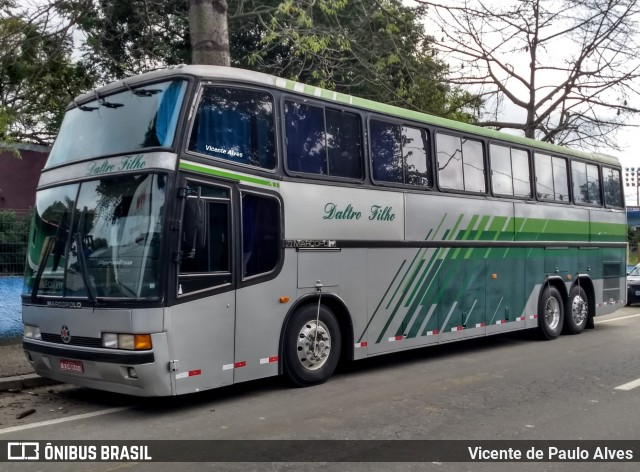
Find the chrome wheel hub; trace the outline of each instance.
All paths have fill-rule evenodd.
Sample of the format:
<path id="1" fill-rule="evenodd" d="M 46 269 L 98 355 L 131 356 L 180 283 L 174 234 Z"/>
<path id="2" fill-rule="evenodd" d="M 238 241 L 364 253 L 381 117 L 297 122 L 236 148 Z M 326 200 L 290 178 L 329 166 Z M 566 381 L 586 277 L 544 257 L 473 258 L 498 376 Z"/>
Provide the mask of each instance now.
<path id="1" fill-rule="evenodd" d="M 298 335 L 297 346 L 297 354 L 300 362 L 307 370 L 316 370 L 322 367 L 328 359 L 331 349 L 331 337 L 327 326 L 321 321 L 311 320 L 304 324 Z"/>
<path id="2" fill-rule="evenodd" d="M 572 303 L 572 315 L 574 322 L 578 325 L 583 324 L 586 319 L 588 315 L 588 305 L 586 301 L 582 297 L 578 295 L 573 298 Z"/>
<path id="3" fill-rule="evenodd" d="M 553 330 L 556 330 L 560 321 L 560 308 L 559 303 L 557 299 L 552 297 L 547 300 L 546 304 L 544 316 L 545 316 L 545 321 L 548 327 Z"/>

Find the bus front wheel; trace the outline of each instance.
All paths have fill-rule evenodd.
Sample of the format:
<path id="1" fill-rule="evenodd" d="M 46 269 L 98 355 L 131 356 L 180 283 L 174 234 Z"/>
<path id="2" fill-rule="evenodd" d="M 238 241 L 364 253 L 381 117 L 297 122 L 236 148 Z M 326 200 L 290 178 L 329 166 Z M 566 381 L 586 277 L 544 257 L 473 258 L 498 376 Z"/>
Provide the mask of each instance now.
<path id="1" fill-rule="evenodd" d="M 333 373 L 338 363 L 341 349 L 341 334 L 338 322 L 334 314 L 328 307 L 321 305 L 318 317 L 318 306 L 314 304 L 308 304 L 296 310 L 289 321 L 285 336 L 283 351 L 284 357 L 284 372 L 293 384 L 301 387 L 315 385 L 325 382 Z"/>
<path id="2" fill-rule="evenodd" d="M 547 285 L 542 293 L 539 302 L 539 326 L 540 332 L 543 338 L 549 340 L 557 338 L 562 331 L 564 320 L 564 304 L 560 292 L 553 286 Z"/>
<path id="3" fill-rule="evenodd" d="M 567 305 L 564 329 L 569 334 L 578 334 L 582 332 L 587 325 L 589 314 L 589 310 L 588 299 L 585 291 L 579 286 L 574 286 L 570 293 Z"/>

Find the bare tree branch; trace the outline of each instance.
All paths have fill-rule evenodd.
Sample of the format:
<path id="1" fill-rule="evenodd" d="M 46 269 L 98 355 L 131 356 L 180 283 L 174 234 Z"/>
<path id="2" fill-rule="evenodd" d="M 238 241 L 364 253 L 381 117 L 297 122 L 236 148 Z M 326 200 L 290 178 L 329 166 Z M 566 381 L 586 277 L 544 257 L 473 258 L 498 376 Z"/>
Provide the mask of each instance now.
<path id="1" fill-rule="evenodd" d="M 468 87 L 475 92 L 480 88 L 480 93 L 493 108 L 485 109 L 485 115 L 492 118 L 480 121 L 479 125 L 496 128 L 521 130 L 525 136 L 561 144 L 569 144 L 592 149 L 602 146 L 619 149 L 615 141 L 615 131 L 626 125 L 630 116 L 640 112 L 640 104 L 634 105 L 638 100 L 637 82 L 640 77 L 640 45 L 637 40 L 640 0 L 519 0 L 507 3 L 494 0 L 462 0 L 448 3 L 426 0 L 416 0 L 429 7 L 431 17 L 443 35 L 436 39 L 437 49 L 448 55 L 456 66 L 451 68 L 450 83 Z M 502 119 L 505 109 L 523 116 L 523 120 Z"/>

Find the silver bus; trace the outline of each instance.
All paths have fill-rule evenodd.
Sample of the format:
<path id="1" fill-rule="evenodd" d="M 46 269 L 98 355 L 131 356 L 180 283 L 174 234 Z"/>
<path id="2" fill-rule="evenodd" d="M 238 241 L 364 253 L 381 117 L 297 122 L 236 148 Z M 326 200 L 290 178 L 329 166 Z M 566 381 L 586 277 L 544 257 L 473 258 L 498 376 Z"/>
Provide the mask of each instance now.
<path id="1" fill-rule="evenodd" d="M 124 79 L 78 97 L 68 107 L 61 129 L 40 178 L 29 244 L 23 296 L 24 349 L 37 374 L 73 384 L 139 396 L 179 395 L 284 373 L 298 387 L 327 381 L 340 361 L 524 329 L 537 329 L 546 340 L 592 328 L 594 317 L 625 305 L 626 228 L 620 163 L 613 157 L 577 151 L 365 100 L 254 72 L 208 66 L 181 66 Z"/>

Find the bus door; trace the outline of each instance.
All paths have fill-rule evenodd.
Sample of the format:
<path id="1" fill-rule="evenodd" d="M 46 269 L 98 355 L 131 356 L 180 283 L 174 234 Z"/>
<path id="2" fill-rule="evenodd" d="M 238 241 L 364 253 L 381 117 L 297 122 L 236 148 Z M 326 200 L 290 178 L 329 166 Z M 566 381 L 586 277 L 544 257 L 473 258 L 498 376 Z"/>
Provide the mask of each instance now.
<path id="1" fill-rule="evenodd" d="M 183 181 L 180 188 L 181 204 L 178 213 L 181 223 L 180 248 L 178 253 L 177 304 L 168 309 L 167 326 L 169 337 L 173 389 L 176 395 L 234 383 L 234 341 L 236 302 L 234 272 L 234 243 L 233 190 L 230 185 L 207 183 L 196 179 Z"/>
<path id="2" fill-rule="evenodd" d="M 277 193 L 251 188 L 240 188 L 238 209 L 236 213 L 240 228 L 241 236 L 234 239 L 238 240 L 238 288 L 236 294 L 237 313 L 236 317 L 234 382 L 238 382 L 277 375 L 280 361 L 279 356 L 279 342 L 284 319 L 296 295 L 295 282 L 297 273 L 296 258 L 292 257 L 284 261 L 282 243 L 283 228 L 282 217 L 283 205 Z"/>

